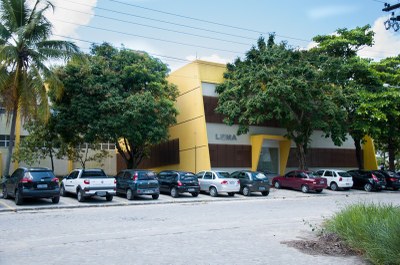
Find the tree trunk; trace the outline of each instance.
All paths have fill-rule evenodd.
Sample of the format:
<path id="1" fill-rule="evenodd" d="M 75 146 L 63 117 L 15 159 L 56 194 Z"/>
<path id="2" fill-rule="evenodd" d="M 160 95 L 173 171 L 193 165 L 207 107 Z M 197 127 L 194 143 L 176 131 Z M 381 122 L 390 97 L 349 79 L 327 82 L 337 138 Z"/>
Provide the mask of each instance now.
<path id="1" fill-rule="evenodd" d="M 10 168 L 12 155 L 15 142 L 15 136 L 16 122 L 17 118 L 18 106 L 16 106 L 13 111 L 11 125 L 9 146 L 8 147 L 8 155 L 6 161 L 5 169 L 4 172 L 4 176 L 10 175 L 9 174 Z"/>
<path id="2" fill-rule="evenodd" d="M 356 154 L 357 165 L 360 170 L 364 169 L 362 157 L 361 143 L 361 139 L 355 138 L 354 139 L 353 137 L 355 146 Z"/>
<path id="3" fill-rule="evenodd" d="M 50 157 L 51 161 L 51 164 L 52 170 L 54 173 L 54 162 L 52 149 L 50 149 L 49 152 Z"/>
<path id="4" fill-rule="evenodd" d="M 390 137 L 389 136 L 388 143 L 388 152 L 389 166 L 389 170 L 395 171 L 395 148 L 393 143 L 393 139 Z"/>
<path id="5" fill-rule="evenodd" d="M 301 170 L 305 170 L 307 169 L 306 162 L 306 156 L 304 148 L 305 147 L 301 144 L 297 144 L 296 142 L 296 147 L 297 147 L 296 151 L 299 164 L 299 169 Z"/>

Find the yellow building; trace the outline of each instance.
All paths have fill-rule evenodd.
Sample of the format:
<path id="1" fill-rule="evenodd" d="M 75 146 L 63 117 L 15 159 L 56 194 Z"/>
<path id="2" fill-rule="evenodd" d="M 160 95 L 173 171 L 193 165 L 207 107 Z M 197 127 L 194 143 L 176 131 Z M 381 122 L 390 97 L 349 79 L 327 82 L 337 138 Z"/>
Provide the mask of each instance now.
<path id="1" fill-rule="evenodd" d="M 297 160 L 295 154 L 294 143 L 284 137 L 286 131 L 275 123 L 271 122 L 260 126 L 250 126 L 248 135 L 236 135 L 238 125 L 228 126 L 223 123 L 223 117 L 214 111 L 218 101 L 218 96 L 215 91 L 216 86 L 223 81 L 223 74 L 226 69 L 226 65 L 197 60 L 173 72 L 169 77 L 169 82 L 176 84 L 179 91 L 176 106 L 179 112 L 177 119 L 177 124 L 170 128 L 170 141 L 153 148 L 149 159 L 145 160 L 140 167 L 151 168 L 157 171 L 170 169 L 197 172 L 201 170 L 217 169 L 231 171 L 239 169 L 266 170 L 282 174 L 293 168 L 297 168 Z M 307 160 L 309 168 L 313 169 L 322 168 L 331 168 L 352 169 L 357 167 L 353 139 L 348 135 L 348 140 L 338 147 L 329 139 L 322 137 L 322 132 L 316 131 L 312 136 Z M 372 141 L 369 137 L 363 147 L 364 165 L 366 169 L 377 169 L 374 146 Z M 123 167 L 123 163 L 119 162 L 117 168 Z"/>

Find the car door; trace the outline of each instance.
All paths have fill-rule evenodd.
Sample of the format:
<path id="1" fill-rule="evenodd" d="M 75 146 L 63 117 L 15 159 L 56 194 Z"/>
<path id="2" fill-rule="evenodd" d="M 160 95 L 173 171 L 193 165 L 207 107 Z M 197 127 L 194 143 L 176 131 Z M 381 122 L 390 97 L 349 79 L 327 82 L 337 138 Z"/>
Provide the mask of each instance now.
<path id="1" fill-rule="evenodd" d="M 203 182 L 202 186 L 203 184 L 203 190 L 205 191 L 209 191 L 209 189 L 212 183 L 213 176 L 212 172 L 206 171 L 203 177 L 202 184 Z"/>
<path id="2" fill-rule="evenodd" d="M 67 192 L 73 192 L 74 194 L 75 190 L 74 183 L 76 178 L 78 177 L 79 173 L 79 171 L 75 170 L 68 175 L 65 181 L 65 183 L 64 187 Z"/>
<path id="3" fill-rule="evenodd" d="M 296 172 L 295 177 L 293 179 L 291 188 L 297 189 L 301 189 L 302 185 L 305 184 L 305 181 L 304 181 L 307 177 L 304 172 Z"/>
<path id="4" fill-rule="evenodd" d="M 167 172 L 161 172 L 158 174 L 158 178 L 159 184 L 160 192 L 165 192 L 169 191 L 167 189 L 167 185 L 166 178 L 168 174 Z"/>
<path id="5" fill-rule="evenodd" d="M 240 172 L 239 175 L 239 177 L 241 189 L 246 186 L 250 184 L 251 181 L 250 178 L 246 172 Z"/>
<path id="6" fill-rule="evenodd" d="M 284 176 L 281 180 L 281 183 L 280 183 L 282 187 L 287 187 L 292 188 L 293 184 L 294 176 L 295 176 L 295 172 L 293 171 L 291 172 L 289 172 L 286 174 Z"/>
<path id="7" fill-rule="evenodd" d="M 8 181 L 7 180 L 7 185 L 6 185 L 8 193 L 10 194 L 14 194 L 14 192 L 17 188 L 19 181 L 23 178 L 24 172 L 24 170 L 22 169 L 17 169 L 10 177 Z"/>
<path id="8" fill-rule="evenodd" d="M 123 177 L 125 173 L 124 171 L 120 171 L 116 176 L 116 186 L 117 192 L 121 192 L 120 193 L 124 191 L 124 189 L 122 187 Z"/>
<path id="9" fill-rule="evenodd" d="M 327 184 L 329 187 L 332 181 L 333 181 L 337 183 L 337 179 L 335 179 L 335 175 L 333 171 L 327 170 L 323 176 L 323 177 L 327 179 Z"/>

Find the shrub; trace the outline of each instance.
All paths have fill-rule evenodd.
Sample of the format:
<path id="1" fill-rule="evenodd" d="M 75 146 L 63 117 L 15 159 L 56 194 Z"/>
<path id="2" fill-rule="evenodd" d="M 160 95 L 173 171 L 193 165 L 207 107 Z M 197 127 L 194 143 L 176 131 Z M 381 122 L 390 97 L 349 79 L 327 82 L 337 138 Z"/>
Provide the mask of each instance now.
<path id="1" fill-rule="evenodd" d="M 362 253 L 374 264 L 400 264 L 400 208 L 389 204 L 374 204 L 358 203 L 360 204 L 351 205 L 334 215 L 333 218 L 326 221 L 325 226 L 326 230 L 337 234 L 352 248 Z"/>

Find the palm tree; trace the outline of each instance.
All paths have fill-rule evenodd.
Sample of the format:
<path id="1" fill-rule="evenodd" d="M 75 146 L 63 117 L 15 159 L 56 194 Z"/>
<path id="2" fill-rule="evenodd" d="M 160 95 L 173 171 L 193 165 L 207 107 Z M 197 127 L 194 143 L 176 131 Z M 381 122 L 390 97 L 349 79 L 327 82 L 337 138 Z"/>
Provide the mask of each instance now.
<path id="1" fill-rule="evenodd" d="M 53 87 L 57 87 L 62 89 L 62 84 L 55 76 L 51 70 L 45 63 L 51 60 L 58 60 L 62 59 L 66 60 L 72 56 L 79 53 L 78 47 L 72 43 L 67 41 L 49 40 L 52 33 L 52 25 L 45 16 L 44 13 L 49 10 L 54 10 L 54 7 L 50 1 L 46 0 L 0 0 L 0 96 L 1 102 L 7 113 L 7 121 L 11 121 L 10 141 L 4 175 L 8 175 L 10 167 L 15 137 L 15 133 L 17 113 L 20 113 L 22 118 L 46 119 L 49 115 L 49 108 L 45 83 L 49 84 Z"/>

